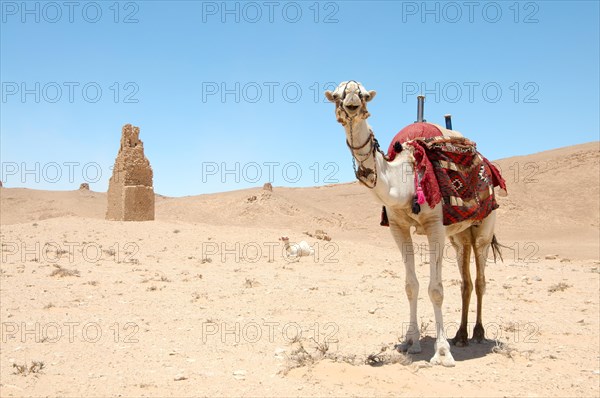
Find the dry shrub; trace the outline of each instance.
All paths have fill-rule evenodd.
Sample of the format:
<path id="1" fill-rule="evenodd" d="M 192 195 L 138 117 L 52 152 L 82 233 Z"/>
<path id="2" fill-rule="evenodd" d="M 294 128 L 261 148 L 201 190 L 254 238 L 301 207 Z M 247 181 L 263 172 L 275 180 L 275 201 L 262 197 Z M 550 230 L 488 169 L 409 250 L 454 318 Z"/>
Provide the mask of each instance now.
<path id="1" fill-rule="evenodd" d="M 556 292 L 561 291 L 561 292 L 572 286 L 564 282 L 560 282 L 558 283 L 553 285 L 549 287 L 548 292 L 551 294 Z"/>
<path id="2" fill-rule="evenodd" d="M 78 277 L 80 276 L 80 272 L 77 270 L 68 269 L 56 264 L 54 266 L 56 269 L 51 272 L 50 276 L 55 276 L 60 277 L 60 278 L 73 276 Z"/>

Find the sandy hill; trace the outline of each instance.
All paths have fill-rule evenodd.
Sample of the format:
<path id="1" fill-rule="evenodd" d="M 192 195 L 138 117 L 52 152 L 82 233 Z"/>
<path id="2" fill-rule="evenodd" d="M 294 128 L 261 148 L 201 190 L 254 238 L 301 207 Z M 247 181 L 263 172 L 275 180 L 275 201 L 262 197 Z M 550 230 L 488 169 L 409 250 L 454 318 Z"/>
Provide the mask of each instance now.
<path id="1" fill-rule="evenodd" d="M 496 161 L 508 184 L 509 196 L 500 199 L 498 229 L 501 240 L 503 232 L 509 233 L 514 242 L 537 242 L 540 246 L 540 253 L 562 250 L 566 244 L 561 243 L 560 236 L 577 233 L 581 239 L 576 243 L 586 257 L 597 256 L 600 203 L 600 147 L 598 141 L 529 155 L 509 158 Z M 285 230 L 308 231 L 323 229 L 340 237 L 376 239 L 382 235 L 379 223 L 380 209 L 367 189 L 356 182 L 309 188 L 291 188 L 275 187 L 273 193 L 257 188 L 222 193 L 175 198 L 156 195 L 156 220 L 199 223 L 211 225 L 280 228 Z M 14 224 L 67 216 L 105 219 L 106 193 L 86 191 L 46 191 L 2 188 L 0 216 L 2 224 Z"/>

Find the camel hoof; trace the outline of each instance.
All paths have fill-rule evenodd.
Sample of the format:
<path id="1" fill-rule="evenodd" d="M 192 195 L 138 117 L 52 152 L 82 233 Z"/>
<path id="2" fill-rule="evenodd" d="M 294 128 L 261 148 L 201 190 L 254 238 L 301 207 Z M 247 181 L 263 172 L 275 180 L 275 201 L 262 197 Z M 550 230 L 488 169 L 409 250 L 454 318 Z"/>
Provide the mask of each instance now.
<path id="1" fill-rule="evenodd" d="M 442 365 L 445 367 L 453 367 L 457 364 L 455 364 L 455 360 L 451 357 L 445 356 L 443 362 L 442 360 Z"/>
<path id="2" fill-rule="evenodd" d="M 445 340 L 441 340 L 436 342 L 435 346 L 435 353 L 429 362 L 433 365 L 441 365 L 447 367 L 451 367 L 455 366 L 455 362 L 451 352 L 449 343 Z"/>
<path id="3" fill-rule="evenodd" d="M 410 347 L 410 344 L 407 342 L 402 342 L 404 343 L 397 344 L 395 347 L 396 350 L 403 353 L 406 353 Z"/>
<path id="4" fill-rule="evenodd" d="M 449 354 L 442 356 L 441 356 L 436 353 L 431 359 L 430 362 L 433 365 L 441 365 L 445 367 L 454 367 L 455 365 L 455 361 L 453 357 Z"/>
<path id="5" fill-rule="evenodd" d="M 420 345 L 420 343 L 415 343 L 417 344 L 413 344 L 407 351 L 407 353 L 412 354 L 417 354 L 421 352 L 422 351 Z"/>
<path id="6" fill-rule="evenodd" d="M 405 353 L 413 354 L 420 353 L 421 351 L 420 343 L 419 342 L 415 343 L 413 343 L 406 341 L 408 342 L 403 342 L 395 346 L 395 349 L 400 352 Z"/>
<path id="7" fill-rule="evenodd" d="M 485 339 L 485 332 L 483 326 L 479 323 L 475 325 L 473 333 L 473 339 L 476 343 L 480 343 L 484 341 Z"/>
<path id="8" fill-rule="evenodd" d="M 466 329 L 459 329 L 456 335 L 452 341 L 453 344 L 458 347 L 463 347 L 468 346 L 468 335 Z"/>

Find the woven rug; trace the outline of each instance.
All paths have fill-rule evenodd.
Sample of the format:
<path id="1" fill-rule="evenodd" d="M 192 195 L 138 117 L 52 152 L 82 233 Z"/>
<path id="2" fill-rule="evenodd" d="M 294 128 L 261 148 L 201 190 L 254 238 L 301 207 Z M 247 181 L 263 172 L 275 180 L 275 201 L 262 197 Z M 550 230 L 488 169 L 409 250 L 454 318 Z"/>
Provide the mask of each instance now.
<path id="1" fill-rule="evenodd" d="M 449 225 L 467 220 L 479 221 L 485 218 L 495 209 L 499 207 L 496 201 L 493 188 L 498 186 L 502 189 L 506 189 L 505 182 L 497 168 L 477 151 L 475 143 L 463 137 L 440 137 L 420 138 L 406 142 L 402 145 L 414 147 L 415 167 L 419 177 L 415 184 L 421 187 L 428 205 L 432 208 L 442 201 L 443 207 L 443 225 Z"/>

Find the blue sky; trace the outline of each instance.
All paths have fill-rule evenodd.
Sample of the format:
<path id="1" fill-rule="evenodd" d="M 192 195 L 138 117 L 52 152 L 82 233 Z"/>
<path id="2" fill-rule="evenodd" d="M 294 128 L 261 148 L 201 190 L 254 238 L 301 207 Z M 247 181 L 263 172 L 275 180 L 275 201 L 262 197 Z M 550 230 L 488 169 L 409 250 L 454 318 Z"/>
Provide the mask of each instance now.
<path id="1" fill-rule="evenodd" d="M 119 144 L 121 127 L 128 122 L 140 127 L 146 153 L 153 167 L 155 192 L 172 197 L 249 188 L 271 180 L 275 186 L 307 186 L 355 180 L 342 127 L 335 121 L 333 105 L 324 101 L 322 91 L 333 83 L 354 78 L 379 94 L 370 104 L 370 123 L 384 148 L 398 130 L 415 120 L 417 92 L 426 91 L 425 119 L 442 125 L 445 112 L 453 114 L 454 127 L 477 143 L 480 151 L 491 160 L 599 140 L 599 3 L 595 1 L 481 2 L 303 1 L 211 2 L 202 1 L 72 2 L 2 1 L 0 78 L 2 82 L 0 134 L 2 177 L 5 186 L 60 190 L 76 189 L 80 182 L 89 182 L 93 190 L 105 191 Z"/>

